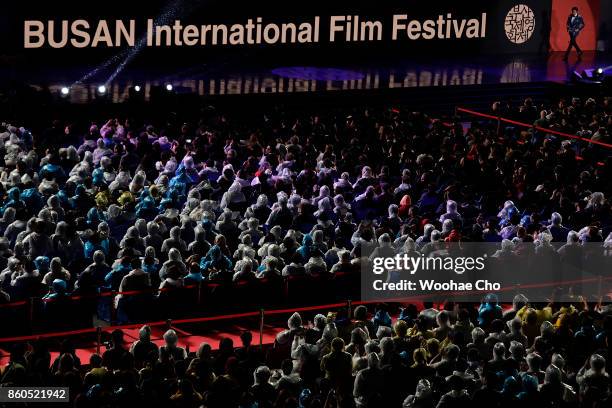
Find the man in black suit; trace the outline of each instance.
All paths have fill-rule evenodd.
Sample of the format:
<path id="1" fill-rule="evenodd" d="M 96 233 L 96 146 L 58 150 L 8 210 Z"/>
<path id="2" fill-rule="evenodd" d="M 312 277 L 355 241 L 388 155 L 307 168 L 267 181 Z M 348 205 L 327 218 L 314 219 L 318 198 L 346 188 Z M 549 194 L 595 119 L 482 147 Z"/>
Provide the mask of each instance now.
<path id="1" fill-rule="evenodd" d="M 571 13 L 568 17 L 566 26 L 570 39 L 568 47 L 566 51 L 564 59 L 568 60 L 567 59 L 572 47 L 576 48 L 579 58 L 582 54 L 582 51 L 576 41 L 577 37 L 581 31 L 585 26 L 583 17 L 578 13 L 578 7 L 572 7 Z"/>

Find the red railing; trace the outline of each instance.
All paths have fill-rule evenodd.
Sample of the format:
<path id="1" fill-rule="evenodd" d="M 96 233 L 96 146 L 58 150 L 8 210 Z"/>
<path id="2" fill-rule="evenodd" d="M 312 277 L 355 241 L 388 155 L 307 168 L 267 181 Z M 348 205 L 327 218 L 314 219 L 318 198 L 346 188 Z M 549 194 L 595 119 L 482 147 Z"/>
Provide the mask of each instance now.
<path id="1" fill-rule="evenodd" d="M 455 109 L 459 112 L 475 116 L 497 121 L 501 123 L 506 123 L 521 127 L 533 129 L 542 132 L 574 140 L 579 140 L 583 142 L 600 146 L 610 149 L 612 149 L 612 144 L 606 143 L 598 140 L 594 140 L 548 128 L 543 127 L 498 116 L 483 113 L 461 107 Z M 598 161 L 598 165 L 605 165 Z M 577 157 L 578 161 L 583 158 Z"/>
<path id="2" fill-rule="evenodd" d="M 88 307 L 92 308 L 91 314 L 97 314 L 98 318 L 107 322 L 112 326 L 131 319 L 129 309 L 122 309 L 122 304 L 114 301 L 116 296 L 121 295 L 124 299 L 134 296 L 151 295 L 144 298 L 147 305 L 142 314 L 137 320 L 163 318 L 164 305 L 171 305 L 171 300 L 156 296 L 163 293 L 176 294 L 185 299 L 188 305 L 184 310 L 179 310 L 169 313 L 175 317 L 189 317 L 187 310 L 196 315 L 210 315 L 216 313 L 230 313 L 242 311 L 236 306 L 242 305 L 242 310 L 252 307 L 273 307 L 283 305 L 298 305 L 306 303 L 300 300 L 300 294 L 296 293 L 295 278 L 301 283 L 319 288 L 324 284 L 326 296 L 319 297 L 321 301 L 332 301 L 339 298 L 345 299 L 358 296 L 358 287 L 359 275 L 350 273 L 337 273 L 328 275 L 316 276 L 287 277 L 271 283 L 267 278 L 250 281 L 220 283 L 214 282 L 205 282 L 178 288 L 152 288 L 143 290 L 111 291 L 99 293 L 68 296 L 63 299 L 79 307 L 82 300 L 89 299 Z M 0 312 L 5 312 L 9 320 L 14 320 L 16 324 L 7 326 L 6 335 L 16 335 L 45 332 L 53 329 L 53 317 L 50 321 L 44 306 L 54 303 L 54 299 L 44 299 L 39 296 L 1 305 Z M 72 326 L 81 333 L 91 332 L 87 320 L 91 321 L 84 308 L 82 314 L 77 313 Z M 262 289 L 266 294 L 262 301 L 256 301 L 249 296 L 245 297 L 245 293 L 260 293 Z M 66 330 L 71 329 L 70 325 L 65 325 Z"/>
<path id="3" fill-rule="evenodd" d="M 94 333 L 102 331 L 109 332 L 118 329 L 128 329 L 139 328 L 146 324 L 152 327 L 161 326 L 173 327 L 175 325 L 238 319 L 252 317 L 260 317 L 260 339 L 262 334 L 264 316 L 269 316 L 299 312 L 310 312 L 320 310 L 334 310 L 346 307 L 350 318 L 353 306 L 381 303 L 412 303 L 429 299 L 433 297 L 442 298 L 451 298 L 468 294 L 485 294 L 491 291 L 480 290 L 482 291 L 429 293 L 413 296 L 387 299 L 365 300 L 353 301 L 349 300 L 342 302 L 319 305 L 277 309 L 254 311 L 214 316 L 197 317 L 177 319 L 171 319 L 156 321 L 80 329 L 20 336 L 16 336 L 0 338 L 0 343 L 20 342 L 46 338 L 63 337 Z M 555 287 L 591 283 L 599 283 L 601 290 L 603 282 L 612 281 L 612 277 L 596 277 L 556 282 L 543 282 L 524 285 L 508 286 L 494 292 L 504 292 L 547 287 Z"/>
<path id="4" fill-rule="evenodd" d="M 225 286 L 238 286 L 247 285 L 250 281 L 240 281 L 226 284 L 215 282 L 202 282 L 199 284 L 173 288 L 150 288 L 141 290 L 121 291 L 115 291 L 111 290 L 94 294 L 78 295 L 73 295 L 67 296 L 67 299 L 72 300 L 94 299 L 108 297 L 115 297 L 119 295 L 124 296 L 133 296 L 147 294 L 153 294 L 177 291 L 176 292 L 192 289 L 215 288 Z M 24 300 L 0 304 L 0 309 L 5 308 L 10 308 L 28 305 L 30 300 L 39 300 L 45 302 L 53 302 L 54 298 L 45 298 L 41 296 L 31 298 Z M 330 278 L 344 277 L 350 274 L 346 272 L 338 272 L 334 274 L 330 274 Z M 282 278 L 284 285 L 290 281 L 293 280 L 294 276 L 286 276 Z M 256 280 L 264 285 L 268 280 L 267 278 Z"/>

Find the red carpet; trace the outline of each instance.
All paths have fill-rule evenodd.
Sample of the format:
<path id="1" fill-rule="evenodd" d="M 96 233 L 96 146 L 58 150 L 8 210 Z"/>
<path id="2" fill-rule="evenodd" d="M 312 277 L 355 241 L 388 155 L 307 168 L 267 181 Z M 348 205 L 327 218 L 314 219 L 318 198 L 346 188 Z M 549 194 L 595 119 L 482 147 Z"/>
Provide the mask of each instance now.
<path id="1" fill-rule="evenodd" d="M 250 326 L 240 325 L 224 325 L 215 330 L 202 330 L 197 334 L 185 331 L 179 327 L 175 328 L 179 338 L 179 346 L 187 348 L 188 351 L 197 351 L 201 343 L 205 342 L 211 345 L 213 350 L 217 350 L 221 339 L 227 337 L 232 339 L 235 347 L 241 346 L 240 333 L 245 330 L 250 330 L 253 337 L 253 344 L 259 344 L 259 330 Z M 77 350 L 77 355 L 80 359 L 82 364 L 88 364 L 90 358 L 92 354 L 96 353 L 96 346 L 95 342 L 88 342 L 86 343 L 76 344 Z M 265 325 L 263 332 L 263 340 L 262 344 L 268 345 L 273 343 L 276 336 L 283 328 L 276 327 Z M 164 344 L 163 338 L 164 329 L 160 327 L 152 327 L 152 337 L 157 345 Z M 134 341 L 138 339 L 138 329 L 128 329 L 124 331 L 126 343 L 130 344 Z M 9 362 L 9 352 L 5 349 L 0 349 L 0 365 L 3 366 Z M 51 347 L 52 362 L 59 354 L 56 344 L 55 347 Z M 103 353 L 107 348 L 102 344 L 100 352 Z"/>

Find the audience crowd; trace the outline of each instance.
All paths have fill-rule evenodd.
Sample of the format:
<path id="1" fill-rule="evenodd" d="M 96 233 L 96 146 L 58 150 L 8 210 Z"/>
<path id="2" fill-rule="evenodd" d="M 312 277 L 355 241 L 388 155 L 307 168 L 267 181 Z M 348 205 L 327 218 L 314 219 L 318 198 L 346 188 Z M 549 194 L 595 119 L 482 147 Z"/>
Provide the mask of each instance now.
<path id="1" fill-rule="evenodd" d="M 609 151 L 598 145 L 491 122 L 438 121 L 418 112 L 367 109 L 299 115 L 272 109 L 259 120 L 234 119 L 208 106 L 198 118 L 180 118 L 175 114 L 164 120 L 116 119 L 86 124 L 55 121 L 46 129 L 32 131 L 5 123 L 0 128 L 0 303 L 43 296 L 48 325 L 58 327 L 76 313 L 101 314 L 100 308 L 84 300 L 82 311 L 61 306 L 70 295 L 94 295 L 102 292 L 142 290 L 155 295 L 202 282 L 215 282 L 228 287 L 238 282 L 261 281 L 271 285 L 288 275 L 333 276 L 341 272 L 358 275 L 372 257 L 415 251 L 428 255 L 449 242 L 498 242 L 501 251 L 547 250 L 559 257 L 593 242 L 606 254 L 612 249 L 611 166 Z M 127 348 L 118 330 L 104 356 L 94 356 L 85 369 L 69 346 L 53 364 L 43 342 L 15 345 L 2 375 L 2 384 L 62 384 L 70 387 L 75 404 L 86 406 L 121 406 L 142 401 L 152 405 L 209 406 L 408 406 L 413 407 L 534 404 L 597 407 L 609 405 L 610 309 L 598 299 L 574 299 L 569 303 L 544 305 L 519 297 L 506 313 L 491 295 L 477 309 L 467 304 L 442 309 L 405 307 L 396 321 L 381 307 L 370 320 L 367 309 L 358 307 L 352 319 L 318 315 L 307 325 L 298 314 L 291 317 L 288 329 L 278 336 L 273 352 L 264 354 L 245 334 L 240 348 L 223 339 L 216 354 L 204 343 L 194 356 L 178 346 L 176 333 L 168 331 L 159 350 L 150 340 L 150 329 L 142 327 L 141 339 Z M 492 112 L 606 143 L 612 128 L 612 99 L 572 99 L 538 107 L 528 98 L 517 107 L 495 102 Z M 123 321 L 147 320 L 142 298 L 118 294 L 114 300 Z"/>

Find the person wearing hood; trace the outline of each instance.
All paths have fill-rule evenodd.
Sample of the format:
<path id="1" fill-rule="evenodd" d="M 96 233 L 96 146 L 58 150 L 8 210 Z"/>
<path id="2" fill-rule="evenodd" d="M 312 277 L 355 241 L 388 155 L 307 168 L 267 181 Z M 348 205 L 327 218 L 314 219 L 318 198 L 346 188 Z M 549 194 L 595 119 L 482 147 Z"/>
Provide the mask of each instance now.
<path id="1" fill-rule="evenodd" d="M 310 258 L 317 248 L 316 249 L 314 245 L 312 236 L 309 234 L 304 234 L 302 241 L 302 245 L 298 248 L 297 253 L 302 257 L 302 263 L 306 263 Z"/>
<path id="2" fill-rule="evenodd" d="M 539 390 L 541 395 L 545 401 L 549 401 L 556 406 L 562 406 L 576 401 L 576 393 L 571 386 L 563 382 L 561 370 L 553 364 L 550 364 L 545 371 L 543 384 L 540 385 Z"/>
<path id="3" fill-rule="evenodd" d="M 136 212 L 136 216 L 145 220 L 152 220 L 158 213 L 158 211 L 155 200 L 150 194 L 146 194 L 135 207 Z"/>
<path id="4" fill-rule="evenodd" d="M 271 281 L 277 282 L 279 281 L 282 273 L 278 267 L 278 263 L 275 258 L 271 257 L 263 259 L 257 270 L 256 277 L 259 279 L 265 279 L 268 281 L 273 282 Z"/>
<path id="5" fill-rule="evenodd" d="M 56 214 L 56 217 L 58 221 L 63 221 L 65 218 L 65 211 L 63 207 L 61 205 L 59 198 L 55 195 L 51 195 L 47 200 L 47 206 L 51 212 Z"/>
<path id="6" fill-rule="evenodd" d="M 337 397 L 341 404 L 346 404 L 345 400 L 351 398 L 351 391 L 353 390 L 352 371 L 352 356 L 344 350 L 344 339 L 337 337 L 331 341 L 331 352 L 322 357 L 320 367 L 325 374 L 325 378 L 329 381 L 331 386 L 336 392 Z"/>
<path id="7" fill-rule="evenodd" d="M 59 279 L 65 282 L 71 282 L 71 274 L 62 265 L 62 260 L 58 257 L 56 257 L 51 260 L 50 267 L 50 271 L 43 276 L 42 283 L 47 286 L 51 286 L 51 285 L 55 279 Z"/>
<path id="8" fill-rule="evenodd" d="M 21 198 L 20 194 L 21 194 L 19 187 L 12 187 L 7 194 L 8 198 L 4 205 L 0 209 L 0 215 L 4 214 L 5 211 L 9 208 L 14 208 L 17 213 L 26 209 L 26 204 Z"/>
<path id="9" fill-rule="evenodd" d="M 134 357 L 134 364 L 137 369 L 139 369 L 143 367 L 147 361 L 157 360 L 159 353 L 159 348 L 151 339 L 151 329 L 149 325 L 145 325 L 140 328 L 138 335 L 139 335 L 139 339 L 132 343 L 129 351 Z"/>
<path id="10" fill-rule="evenodd" d="M 282 346 L 290 346 L 293 341 L 295 336 L 300 336 L 303 334 L 304 330 L 301 316 L 298 312 L 294 312 L 289 318 L 287 322 L 287 326 L 288 328 L 277 334 L 275 342 Z"/>
<path id="11" fill-rule="evenodd" d="M 270 383 L 271 373 L 270 369 L 267 366 L 263 365 L 256 368 L 253 374 L 254 380 L 254 384 L 250 387 L 249 391 L 253 396 L 253 401 L 261 407 L 272 407 L 276 399 L 278 394 L 274 386 Z"/>
<path id="12" fill-rule="evenodd" d="M 333 210 L 338 219 L 343 219 L 345 215 L 351 211 L 351 206 L 346 201 L 343 195 L 339 194 L 338 194 L 333 198 L 334 206 Z"/>
<path id="13" fill-rule="evenodd" d="M 384 258 L 388 257 L 390 258 L 394 257 L 396 252 L 392 245 L 393 243 L 391 238 L 388 233 L 383 233 L 378 239 L 378 245 L 372 252 L 369 257 L 370 261 L 373 262 L 377 258 Z"/>
<path id="14" fill-rule="evenodd" d="M 257 202 L 249 207 L 251 214 L 254 217 L 258 220 L 260 225 L 264 224 L 270 215 L 271 210 L 268 206 L 268 197 L 264 194 L 260 194 L 257 198 Z"/>
<path id="15" fill-rule="evenodd" d="M 200 176 L 198 172 L 192 155 L 188 154 L 189 155 L 185 155 L 183 159 L 179 165 L 176 172 L 177 174 L 181 169 L 185 169 L 185 174 L 190 180 L 190 184 L 196 184 L 200 181 Z"/>
<path id="16" fill-rule="evenodd" d="M 421 251 L 424 246 L 430 242 L 431 233 L 434 231 L 435 227 L 433 224 L 425 224 L 424 229 L 423 235 L 422 235 L 417 238 L 415 243 L 417 251 Z"/>
<path id="17" fill-rule="evenodd" d="M 67 286 L 66 281 L 61 279 L 57 278 L 52 280 L 51 284 L 49 286 L 49 291 L 44 297 L 43 295 L 43 300 L 56 300 L 67 297 Z"/>
<path id="18" fill-rule="evenodd" d="M 168 275 L 171 268 L 177 268 L 177 273 L 181 276 L 185 276 L 187 273 L 187 268 L 183 261 L 180 251 L 176 248 L 171 248 L 168 253 L 168 261 L 164 262 L 159 272 L 159 277 L 162 282 Z"/>
<path id="19" fill-rule="evenodd" d="M 503 319 L 502 307 L 498 305 L 498 298 L 495 294 L 491 293 L 485 296 L 482 301 L 478 311 L 479 314 L 478 319 L 480 325 L 484 327 L 488 327 L 494 320 L 499 319 Z"/>
<path id="20" fill-rule="evenodd" d="M 163 337 L 164 343 L 159 350 L 160 354 L 164 354 L 168 355 L 175 361 L 182 361 L 186 359 L 187 355 L 186 350 L 178 345 L 178 335 L 172 328 L 164 333 Z"/>
<path id="21" fill-rule="evenodd" d="M 447 200 L 446 205 L 446 213 L 440 216 L 439 220 L 442 224 L 446 220 L 451 220 L 456 227 L 461 225 L 463 220 L 461 215 L 458 211 L 458 205 L 456 201 L 452 200 Z"/>
<path id="22" fill-rule="evenodd" d="M 329 221 L 335 223 L 338 219 L 337 215 L 332 208 L 332 204 L 331 197 L 328 196 L 317 200 L 317 211 L 315 211 L 313 215 L 319 220 Z"/>
<path id="23" fill-rule="evenodd" d="M 201 180 L 207 180 L 210 182 L 216 181 L 219 178 L 220 174 L 216 166 L 215 167 L 215 162 L 211 159 L 210 159 L 206 161 L 205 160 L 203 168 L 199 171 L 198 175 Z"/>
<path id="24" fill-rule="evenodd" d="M 146 174 L 142 171 L 138 171 L 134 176 L 129 185 L 129 190 L 133 195 L 137 195 L 141 194 L 144 190 L 145 189 L 147 180 L 146 179 Z"/>
<path id="25" fill-rule="evenodd" d="M 580 395 L 584 398 L 587 394 L 588 391 L 598 390 L 601 395 L 605 395 L 609 392 L 611 384 L 610 381 L 610 377 L 606 369 L 606 360 L 601 354 L 592 354 L 578 372 L 576 376 L 576 380 L 579 386 Z"/>
<path id="26" fill-rule="evenodd" d="M 130 267 L 132 268 L 130 272 L 122 278 L 119 288 L 119 292 L 130 291 L 144 291 L 151 287 L 151 282 L 150 275 L 142 269 L 142 264 L 140 258 L 134 258 L 131 262 Z"/>
<path id="27" fill-rule="evenodd" d="M 226 164 L 223 168 L 221 174 L 216 181 L 219 186 L 225 191 L 228 190 L 234 181 L 235 175 L 234 169 L 232 164 Z"/>
<path id="28" fill-rule="evenodd" d="M 244 257 L 238 260 L 234 268 L 234 273 L 232 277 L 232 282 L 253 282 L 257 280 L 256 269 L 254 266 L 254 262 L 248 257 Z"/>
<path id="29" fill-rule="evenodd" d="M 18 236 L 23 232 L 25 232 L 27 227 L 27 223 L 23 220 L 19 218 L 15 219 L 16 209 L 11 207 L 7 211 L 7 220 L 12 218 L 14 219 L 6 228 L 3 235 L 8 241 L 10 247 L 14 247 L 17 241 Z"/>
<path id="30" fill-rule="evenodd" d="M 240 230 L 234 221 L 232 211 L 227 208 L 223 212 L 218 219 L 215 227 L 218 232 L 223 236 L 228 238 L 228 243 L 231 247 L 235 247 L 239 240 Z"/>
<path id="31" fill-rule="evenodd" d="M 106 258 L 103 251 L 98 250 L 93 253 L 93 263 L 86 267 L 79 276 L 74 288 L 78 289 L 80 293 L 85 292 L 97 292 L 98 288 L 104 284 L 104 279 L 111 270 L 111 268 L 106 261 Z"/>
<path id="32" fill-rule="evenodd" d="M 186 174 L 186 170 L 184 167 L 177 170 L 177 175 L 171 178 L 168 185 L 169 189 L 178 189 L 185 193 L 189 188 L 192 184 L 192 179 Z"/>
<path id="33" fill-rule="evenodd" d="M 47 256 L 52 254 L 53 250 L 53 245 L 50 237 L 45 232 L 45 224 L 41 219 L 36 219 L 33 226 L 33 231 L 22 241 L 26 255 L 32 260 L 40 256 Z"/>
<path id="34" fill-rule="evenodd" d="M 84 185 L 78 184 L 75 190 L 75 194 L 69 200 L 71 206 L 78 216 L 84 216 L 90 209 L 96 205 L 94 197 L 89 193 Z"/>
<path id="35" fill-rule="evenodd" d="M 113 153 L 112 152 L 106 145 L 104 139 L 100 138 L 96 141 L 96 147 L 93 151 L 93 165 L 98 166 L 102 158 L 102 157 L 109 156 Z"/>
<path id="36" fill-rule="evenodd" d="M 383 402 L 384 382 L 384 375 L 383 371 L 380 367 L 380 362 L 377 353 L 370 353 L 367 357 L 367 367 L 359 371 L 355 378 L 353 392 L 353 396 L 355 400 L 355 404 L 357 408 L 364 408 L 381 406 Z"/>
<path id="37" fill-rule="evenodd" d="M 98 169 L 102 171 L 102 177 L 101 182 L 108 185 L 114 181 L 117 175 L 111 158 L 107 156 L 103 156 L 100 161 L 100 166 Z"/>
<path id="38" fill-rule="evenodd" d="M 16 209 L 11 207 L 7 208 L 0 218 L 0 234 L 3 235 L 9 226 L 10 225 L 15 221 L 16 215 Z"/>
<path id="39" fill-rule="evenodd" d="M 442 396 L 436 408 L 464 407 L 470 407 L 471 399 L 465 388 L 465 382 L 462 377 L 456 375 L 452 375 L 447 381 L 450 391 L 443 395 Z"/>
<path id="40" fill-rule="evenodd" d="M 318 203 L 322 200 L 326 199 L 330 200 L 332 198 L 330 188 L 326 185 L 322 185 L 319 189 L 319 194 L 316 198 L 315 196 L 312 200 L 312 204 L 315 206 L 318 206 Z"/>
<path id="41" fill-rule="evenodd" d="M 156 253 L 160 252 L 164 241 L 161 233 L 160 232 L 160 224 L 154 221 L 149 221 L 147 224 L 147 235 L 143 239 L 145 247 L 152 247 Z"/>
<path id="42" fill-rule="evenodd" d="M 200 228 L 195 234 L 195 239 L 188 245 L 187 252 L 192 255 L 196 255 L 201 256 L 205 255 L 210 250 L 211 244 L 206 239 L 206 232 Z"/>
<path id="43" fill-rule="evenodd" d="M 360 194 L 365 191 L 367 187 L 372 186 L 378 181 L 374 176 L 372 170 L 370 166 L 364 166 L 361 171 L 361 175 L 352 187 L 356 195 Z"/>
<path id="44" fill-rule="evenodd" d="M 131 271 L 122 278 L 118 288 L 119 292 L 127 292 L 134 291 L 143 293 L 142 295 L 134 296 L 126 296 L 120 293 L 114 298 L 117 310 L 117 318 L 119 322 L 127 322 L 137 320 L 142 320 L 146 319 L 147 313 L 145 313 L 148 291 L 152 286 L 150 275 L 141 268 L 141 260 L 138 258 L 133 258 L 130 265 Z"/>
<path id="45" fill-rule="evenodd" d="M 12 285 L 11 296 L 12 300 L 19 300 L 39 296 L 41 292 L 41 283 L 42 277 L 48 273 L 49 269 L 49 258 L 45 256 L 41 256 L 34 259 L 34 269 L 30 271 L 24 269 L 12 274 L 11 287 Z"/>
<path id="46" fill-rule="evenodd" d="M 288 207 L 288 198 L 286 194 L 279 193 L 278 197 L 277 206 L 273 207 L 273 208 L 267 221 L 266 220 L 266 225 L 271 226 L 278 225 L 285 231 L 290 227 L 293 222 L 293 215 L 291 211 Z"/>
<path id="47" fill-rule="evenodd" d="M 552 242 L 566 242 L 568 234 L 571 230 L 562 224 L 564 218 L 557 212 L 553 212 L 551 216 L 550 223 L 547 229 L 550 234 L 551 234 L 552 238 Z"/>
<path id="48" fill-rule="evenodd" d="M 38 174 L 39 179 L 44 180 L 54 180 L 58 183 L 64 182 L 66 178 L 66 175 L 63 169 L 58 164 L 58 158 L 53 155 L 45 165 L 43 165 Z"/>
<path id="49" fill-rule="evenodd" d="M 225 255 L 223 253 L 219 245 L 215 244 L 210 249 L 206 255 L 200 260 L 200 267 L 203 273 L 209 277 L 209 279 L 216 279 L 221 278 L 227 274 L 224 273 L 232 271 L 232 261 Z"/>
<path id="50" fill-rule="evenodd" d="M 24 271 L 23 262 L 15 256 L 8 259 L 7 263 L 7 267 L 0 273 L 0 289 L 10 292 L 11 284 L 15 277 L 22 275 Z"/>
<path id="51" fill-rule="evenodd" d="M 124 277 L 132 270 L 131 263 L 131 257 L 125 256 L 116 261 L 112 266 L 110 271 L 104 278 L 105 287 L 112 290 L 117 291 Z"/>
<path id="52" fill-rule="evenodd" d="M 161 249 L 161 254 L 166 254 L 172 249 L 177 249 L 182 254 L 187 254 L 187 245 L 181 237 L 181 230 L 179 226 L 174 226 L 170 231 L 170 236 L 168 239 L 164 240 Z"/>
<path id="53" fill-rule="evenodd" d="M 558 250 L 561 267 L 561 272 L 569 271 L 582 270 L 585 254 L 584 248 L 581 244 L 579 234 L 575 231 L 569 231 L 567 234 L 566 244 L 562 245 Z"/>
<path id="54" fill-rule="evenodd" d="M 246 225 L 247 229 L 241 232 L 238 238 L 241 240 L 248 234 L 252 243 L 258 243 L 265 233 L 259 228 L 258 219 L 256 218 L 251 218 L 246 221 Z"/>
<path id="55" fill-rule="evenodd" d="M 156 285 L 158 283 L 159 279 L 160 262 L 156 257 L 156 252 L 154 247 L 148 246 L 145 250 L 144 255 L 141 261 L 141 266 L 143 270 L 149 275 L 151 280 L 152 280 L 152 284 Z"/>
<path id="56" fill-rule="evenodd" d="M 431 231 L 429 242 L 422 247 L 421 252 L 426 256 L 432 256 L 438 254 L 444 250 L 445 246 L 442 240 L 442 233 L 436 229 Z"/>
<path id="57" fill-rule="evenodd" d="M 320 250 L 316 250 L 312 252 L 312 253 L 310 258 L 306 264 L 304 264 L 305 274 L 309 276 L 315 276 L 313 277 L 321 276 L 327 273 L 327 265 L 324 259 L 324 254 Z"/>
<path id="58" fill-rule="evenodd" d="M 415 394 L 409 395 L 404 401 L 402 405 L 403 408 L 434 408 L 435 404 L 433 396 L 433 388 L 429 379 L 420 379 L 416 387 Z"/>
<path id="59" fill-rule="evenodd" d="M 45 204 L 44 198 L 40 192 L 36 188 L 32 187 L 28 188 L 29 184 L 24 183 L 24 189 L 20 195 L 20 199 L 24 202 L 26 207 L 30 213 L 36 213 L 42 210 Z"/>
<path id="60" fill-rule="evenodd" d="M 95 229 L 97 228 L 99 223 L 107 221 L 106 209 L 108 206 L 108 199 L 106 195 L 99 193 L 94 198 L 96 205 L 90 209 L 87 213 L 86 219 L 89 227 Z"/>

